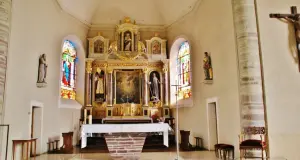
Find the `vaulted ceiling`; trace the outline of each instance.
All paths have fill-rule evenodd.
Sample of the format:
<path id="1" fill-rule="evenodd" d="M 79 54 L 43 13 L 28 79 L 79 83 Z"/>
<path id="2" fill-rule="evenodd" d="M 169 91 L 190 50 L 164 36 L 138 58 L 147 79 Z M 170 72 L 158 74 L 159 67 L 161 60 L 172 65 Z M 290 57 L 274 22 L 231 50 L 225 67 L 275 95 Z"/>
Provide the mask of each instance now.
<path id="1" fill-rule="evenodd" d="M 174 22 L 192 10 L 201 0 L 57 0 L 57 1 L 63 10 L 83 22 L 89 25 L 116 24 L 125 17 L 129 17 L 135 20 L 138 24 L 151 25 L 161 25 L 165 26 L 170 24 Z"/>

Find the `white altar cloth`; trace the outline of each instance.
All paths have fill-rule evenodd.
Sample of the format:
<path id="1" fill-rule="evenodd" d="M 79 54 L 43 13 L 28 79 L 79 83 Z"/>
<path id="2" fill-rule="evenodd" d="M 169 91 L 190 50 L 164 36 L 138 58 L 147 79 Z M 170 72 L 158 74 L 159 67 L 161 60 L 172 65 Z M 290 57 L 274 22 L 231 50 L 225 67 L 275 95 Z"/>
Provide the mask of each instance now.
<path id="1" fill-rule="evenodd" d="M 90 133 L 136 133 L 141 132 L 139 133 L 150 132 L 163 132 L 164 145 L 168 147 L 169 146 L 168 141 L 168 131 L 173 129 L 166 123 L 147 123 L 145 124 L 86 124 L 82 125 L 81 130 L 81 148 L 85 148 L 87 145 L 87 134 Z"/>

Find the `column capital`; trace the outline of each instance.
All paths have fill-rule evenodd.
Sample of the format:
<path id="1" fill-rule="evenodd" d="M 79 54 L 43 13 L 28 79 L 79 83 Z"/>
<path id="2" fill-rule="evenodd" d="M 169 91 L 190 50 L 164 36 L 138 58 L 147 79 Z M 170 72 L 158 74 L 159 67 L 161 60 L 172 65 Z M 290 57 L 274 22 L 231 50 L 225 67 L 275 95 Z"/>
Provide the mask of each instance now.
<path id="1" fill-rule="evenodd" d="M 86 71 L 87 73 L 91 73 L 92 71 L 92 62 L 94 61 L 90 60 L 87 60 L 86 63 Z"/>
<path id="2" fill-rule="evenodd" d="M 113 70 L 114 69 L 110 68 L 105 69 L 107 70 L 107 72 L 111 74 L 113 71 Z"/>
<path id="3" fill-rule="evenodd" d="M 149 70 L 147 69 L 149 68 L 143 68 L 143 73 L 146 74 L 147 74 Z"/>

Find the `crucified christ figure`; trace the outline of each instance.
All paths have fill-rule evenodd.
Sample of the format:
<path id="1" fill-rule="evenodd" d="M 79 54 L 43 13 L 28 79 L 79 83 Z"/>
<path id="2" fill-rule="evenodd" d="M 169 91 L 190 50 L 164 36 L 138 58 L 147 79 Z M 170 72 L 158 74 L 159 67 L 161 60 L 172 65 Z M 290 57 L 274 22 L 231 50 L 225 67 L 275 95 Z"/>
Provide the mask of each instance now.
<path id="1" fill-rule="evenodd" d="M 296 45 L 298 57 L 298 61 L 299 73 L 300 71 L 300 14 L 298 13 L 297 12 L 297 8 L 296 6 L 292 6 L 291 9 L 291 14 L 277 14 L 279 13 L 274 14 L 270 14 L 270 18 L 274 18 L 283 19 L 288 22 L 292 24 L 293 24 L 295 32 Z"/>
<path id="2" fill-rule="evenodd" d="M 300 16 L 300 15 L 298 15 L 294 18 L 291 18 L 287 16 L 282 18 L 284 18 L 284 19 L 288 21 L 288 22 L 293 24 L 295 28 L 295 33 L 297 44 L 298 50 L 300 50 L 300 18 L 299 20 Z"/>

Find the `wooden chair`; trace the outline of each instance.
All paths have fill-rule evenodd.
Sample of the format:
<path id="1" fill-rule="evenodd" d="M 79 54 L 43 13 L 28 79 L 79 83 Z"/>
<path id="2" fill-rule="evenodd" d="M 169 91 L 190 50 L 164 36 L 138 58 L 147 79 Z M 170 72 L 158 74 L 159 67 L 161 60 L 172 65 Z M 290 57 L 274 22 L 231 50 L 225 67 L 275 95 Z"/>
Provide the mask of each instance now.
<path id="1" fill-rule="evenodd" d="M 261 158 L 264 159 L 264 150 L 267 158 L 267 147 L 265 135 L 265 127 L 249 127 L 245 129 L 243 134 L 239 135 L 239 142 L 240 156 L 241 160 L 243 158 L 257 158 L 255 157 L 246 157 L 245 154 L 247 151 L 248 150 L 261 150 Z"/>

